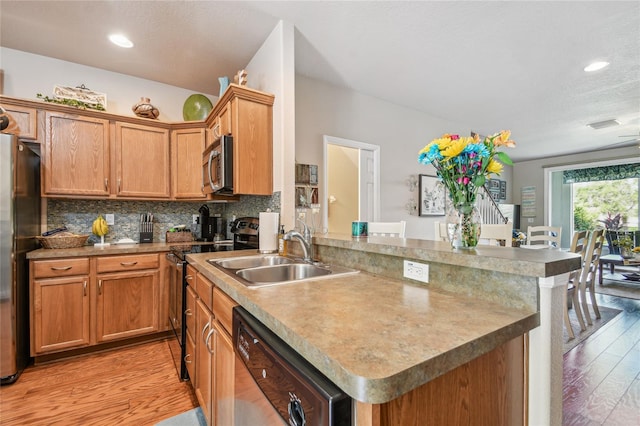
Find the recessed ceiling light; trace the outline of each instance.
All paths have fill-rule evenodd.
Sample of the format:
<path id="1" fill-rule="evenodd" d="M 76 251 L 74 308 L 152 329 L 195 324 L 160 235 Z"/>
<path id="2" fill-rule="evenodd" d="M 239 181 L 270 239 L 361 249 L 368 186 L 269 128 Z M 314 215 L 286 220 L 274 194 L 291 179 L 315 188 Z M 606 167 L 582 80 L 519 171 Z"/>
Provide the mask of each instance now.
<path id="1" fill-rule="evenodd" d="M 111 34 L 113 35 L 109 35 L 109 40 L 116 45 L 120 47 L 126 48 L 130 48 L 133 47 L 133 43 L 125 36 L 121 34 Z"/>
<path id="2" fill-rule="evenodd" d="M 593 72 L 604 68 L 608 66 L 609 62 L 602 61 L 598 61 L 590 64 L 584 68 L 585 73 L 586 72 Z"/>

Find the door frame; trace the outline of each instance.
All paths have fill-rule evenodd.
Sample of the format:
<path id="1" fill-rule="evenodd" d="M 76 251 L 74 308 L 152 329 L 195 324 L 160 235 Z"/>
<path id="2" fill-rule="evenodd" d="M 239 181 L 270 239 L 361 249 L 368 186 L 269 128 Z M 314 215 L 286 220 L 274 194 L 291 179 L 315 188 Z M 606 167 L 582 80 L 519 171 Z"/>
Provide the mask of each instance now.
<path id="1" fill-rule="evenodd" d="M 321 194 L 322 198 L 325 202 L 322 203 L 322 229 L 326 231 L 328 227 L 328 176 L 329 172 L 328 167 L 328 145 L 334 145 L 372 152 L 373 156 L 373 189 L 372 193 L 373 217 L 373 221 L 378 221 L 380 216 L 380 147 L 376 145 L 327 135 L 323 135 L 323 163 L 324 170 L 322 182 Z M 361 176 L 360 164 L 358 164 L 359 171 L 358 175 Z M 362 199 L 359 199 L 359 205 L 362 206 Z M 359 182 L 359 188 L 362 186 Z"/>

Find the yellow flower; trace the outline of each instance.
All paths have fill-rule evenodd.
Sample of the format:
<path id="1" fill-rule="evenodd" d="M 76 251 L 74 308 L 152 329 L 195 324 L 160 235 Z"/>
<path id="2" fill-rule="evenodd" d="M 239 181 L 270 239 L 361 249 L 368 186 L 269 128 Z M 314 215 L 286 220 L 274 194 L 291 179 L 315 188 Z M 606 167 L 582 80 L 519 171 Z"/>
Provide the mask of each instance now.
<path id="1" fill-rule="evenodd" d="M 499 174 L 502 172 L 503 166 L 501 163 L 493 159 L 491 159 L 486 169 L 487 173 L 494 174 Z"/>
<path id="2" fill-rule="evenodd" d="M 468 142 L 464 139 L 453 140 L 446 146 L 443 148 L 440 144 L 439 146 L 441 150 L 441 154 L 445 157 L 454 157 L 460 154 L 464 149 Z"/>

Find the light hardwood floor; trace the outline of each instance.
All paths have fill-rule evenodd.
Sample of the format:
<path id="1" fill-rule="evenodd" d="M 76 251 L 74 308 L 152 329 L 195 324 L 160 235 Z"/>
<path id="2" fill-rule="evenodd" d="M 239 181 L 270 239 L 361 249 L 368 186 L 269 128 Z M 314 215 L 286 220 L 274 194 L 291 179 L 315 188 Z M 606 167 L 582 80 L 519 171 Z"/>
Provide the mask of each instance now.
<path id="1" fill-rule="evenodd" d="M 106 425 L 134 425 L 138 426 L 153 425 L 162 420 L 198 406 L 189 382 L 180 382 L 172 360 L 167 341 L 162 340 L 128 347 L 27 368 L 16 383 L 0 387 L 0 424 L 4 426 L 15 425 Z"/>

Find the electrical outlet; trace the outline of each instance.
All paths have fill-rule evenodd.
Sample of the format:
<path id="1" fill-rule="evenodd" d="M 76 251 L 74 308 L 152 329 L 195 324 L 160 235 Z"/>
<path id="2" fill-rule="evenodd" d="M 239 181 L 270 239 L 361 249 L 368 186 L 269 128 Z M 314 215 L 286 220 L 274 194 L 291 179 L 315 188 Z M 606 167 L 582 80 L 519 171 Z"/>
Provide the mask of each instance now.
<path id="1" fill-rule="evenodd" d="M 412 261 L 404 260 L 404 277 L 407 278 L 427 283 L 429 282 L 429 265 Z"/>
<path id="2" fill-rule="evenodd" d="M 199 222 L 199 215 L 195 214 L 193 214 L 192 217 L 192 224 L 198 224 Z"/>
<path id="3" fill-rule="evenodd" d="M 114 225 L 115 217 L 114 219 L 114 214 L 105 214 L 105 219 L 107 223 L 107 225 L 111 225 L 110 226 Z"/>

